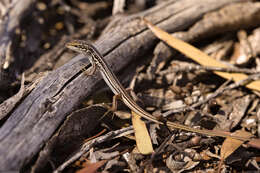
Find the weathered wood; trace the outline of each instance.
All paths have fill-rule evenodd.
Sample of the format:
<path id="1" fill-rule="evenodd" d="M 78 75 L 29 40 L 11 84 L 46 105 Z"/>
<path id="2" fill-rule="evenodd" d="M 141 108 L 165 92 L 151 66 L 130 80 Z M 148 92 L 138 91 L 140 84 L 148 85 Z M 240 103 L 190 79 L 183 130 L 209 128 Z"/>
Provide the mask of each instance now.
<path id="1" fill-rule="evenodd" d="M 260 25 L 260 2 L 242 2 L 228 5 L 220 9 L 206 14 L 202 19 L 198 21 L 186 31 L 179 32 L 175 32 L 171 35 L 182 40 L 186 42 L 192 43 L 197 41 L 201 41 L 205 38 L 207 39 L 220 33 L 224 33 L 228 32 L 230 33 L 235 32 L 238 30 L 252 28 Z M 165 44 L 161 40 L 161 42 L 157 44 L 154 50 L 154 58 L 152 62 L 153 66 L 149 70 L 151 74 L 153 74 L 150 70 L 155 71 L 160 63 L 174 56 L 176 52 L 171 48 Z M 252 48 L 257 55 L 259 53 L 257 44 L 253 43 L 258 39 L 254 39 L 250 38 L 251 42 Z M 254 33 L 257 35 L 257 29 Z M 250 11 L 247 10 L 250 9 Z"/>
<path id="2" fill-rule="evenodd" d="M 4 16 L 0 23 L 0 65 L 1 63 L 0 72 L 0 89 L 5 89 L 9 85 L 14 74 L 10 72 L 8 73 L 5 71 L 3 66 L 8 59 L 8 49 L 10 49 L 10 46 L 12 42 L 13 38 L 15 34 L 15 29 L 19 27 L 20 23 L 22 20 L 33 8 L 32 8 L 35 2 L 35 0 L 28 0 L 24 1 L 18 0 L 14 0 L 7 6 L 8 10 Z"/>
<path id="3" fill-rule="evenodd" d="M 89 77 L 81 73 L 81 63 L 87 63 L 87 59 L 80 55 L 58 69 L 52 72 L 40 82 L 38 86 L 14 111 L 10 117 L 0 129 L 0 171 L 15 170 L 19 170 L 22 166 L 30 161 L 35 154 L 36 154 L 64 120 L 69 113 L 78 106 L 82 99 L 94 92 L 100 85 L 102 81 L 99 74 Z M 185 29 L 199 19 L 206 13 L 231 3 L 238 2 L 241 0 L 184 0 L 182 1 L 170 1 L 153 8 L 143 13 L 121 19 L 115 27 L 110 28 L 109 33 L 103 34 L 96 43 L 97 48 L 105 57 L 108 63 L 113 70 L 117 72 L 123 69 L 132 61 L 149 51 L 158 41 L 139 18 L 144 17 L 149 20 L 170 32 L 179 31 Z"/>

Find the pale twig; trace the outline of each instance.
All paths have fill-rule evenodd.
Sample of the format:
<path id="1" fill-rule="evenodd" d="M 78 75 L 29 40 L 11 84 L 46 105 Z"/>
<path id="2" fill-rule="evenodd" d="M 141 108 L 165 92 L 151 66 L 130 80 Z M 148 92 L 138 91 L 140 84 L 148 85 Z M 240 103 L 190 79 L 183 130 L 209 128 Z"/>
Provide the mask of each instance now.
<path id="1" fill-rule="evenodd" d="M 157 74 L 163 75 L 171 73 L 182 72 L 188 72 L 201 70 L 210 71 L 218 71 L 232 73 L 238 73 L 255 74 L 260 73 L 260 71 L 249 69 L 244 68 L 230 67 L 217 67 L 203 66 L 194 64 L 191 64 L 180 67 L 175 67 L 172 69 L 168 69 L 160 72 Z"/>
<path id="2" fill-rule="evenodd" d="M 168 111 L 164 113 L 163 112 L 163 117 L 166 117 L 170 115 L 170 114 L 182 112 L 194 110 L 194 108 L 195 108 L 203 104 L 208 102 L 210 100 L 218 96 L 224 92 L 224 91 L 233 89 L 238 87 L 241 86 L 245 85 L 253 81 L 258 80 L 259 80 L 260 76 L 260 74 L 254 74 L 249 76 L 248 77 L 248 78 L 241 80 L 237 82 L 231 84 L 226 87 L 222 87 L 217 90 L 212 94 L 204 100 L 194 104 L 190 106 L 187 106 L 180 108 Z"/>
<path id="3" fill-rule="evenodd" d="M 65 169 L 66 167 L 75 161 L 92 148 L 97 145 L 104 142 L 117 138 L 128 135 L 132 133 L 134 133 L 133 127 L 131 126 L 129 127 L 114 131 L 112 131 L 102 136 L 96 138 L 84 144 L 80 151 L 75 154 L 68 160 L 58 167 L 53 173 L 58 173 Z"/>
<path id="4" fill-rule="evenodd" d="M 121 13 L 123 13 L 124 12 L 125 2 L 126 4 L 125 0 L 114 0 L 113 8 L 112 13 L 114 15 Z"/>

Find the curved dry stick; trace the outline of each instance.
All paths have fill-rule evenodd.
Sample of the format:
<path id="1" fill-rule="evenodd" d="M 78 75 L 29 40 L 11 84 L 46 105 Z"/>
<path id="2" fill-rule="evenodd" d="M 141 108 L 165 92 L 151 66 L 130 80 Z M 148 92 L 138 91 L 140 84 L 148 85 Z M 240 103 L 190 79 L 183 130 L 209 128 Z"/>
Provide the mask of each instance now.
<path id="1" fill-rule="evenodd" d="M 94 92 L 102 83 L 100 74 L 94 76 L 88 77 L 81 73 L 82 63 L 87 64 L 87 59 L 80 55 L 58 69 L 52 72 L 39 83 L 37 87 L 14 111 L 9 118 L 0 129 L 0 170 L 18 170 L 32 159 L 34 155 L 38 153 L 41 148 L 52 135 L 69 113 L 73 111 L 81 102 L 87 96 Z M 122 19 L 116 27 L 111 28 L 110 32 L 102 36 L 96 43 L 97 47 L 104 56 L 112 69 L 116 72 L 123 69 L 128 66 L 131 61 L 135 58 L 148 52 L 155 44 L 158 40 L 151 33 L 146 27 L 144 23 L 140 21 L 140 17 L 146 17 L 147 19 L 159 24 L 160 27 L 172 32 L 179 30 L 184 29 L 192 24 L 202 17 L 206 13 L 231 3 L 238 2 L 241 0 L 189 0 L 177 1 L 173 0 L 162 4 L 142 13 Z"/>

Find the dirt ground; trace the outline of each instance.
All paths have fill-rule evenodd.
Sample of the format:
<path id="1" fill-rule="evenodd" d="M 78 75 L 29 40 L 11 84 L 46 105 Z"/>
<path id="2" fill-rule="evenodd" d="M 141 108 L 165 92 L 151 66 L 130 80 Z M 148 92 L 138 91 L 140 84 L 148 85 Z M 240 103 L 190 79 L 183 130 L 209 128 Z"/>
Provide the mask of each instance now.
<path id="1" fill-rule="evenodd" d="M 259 82 L 260 62 L 260 2 L 251 0 L 108 0 L 25 0 L 1 0 L 0 5 L 0 102 L 0 172 L 62 172 L 66 173 L 123 172 L 259 172 L 260 124 L 260 86 Z M 125 103 L 123 94 L 115 95 L 103 80 L 99 65 L 94 73 L 90 74 L 89 54 L 80 54 L 67 48 L 66 44 L 76 40 L 84 40 L 95 47 L 127 92 L 139 106 L 162 124 L 152 122 L 141 115 L 135 115 L 134 111 Z M 213 59 L 226 65 L 220 67 L 216 65 L 206 66 L 202 63 L 188 56 L 196 54 L 182 46 L 183 52 L 169 44 L 170 36 L 165 40 L 156 36 L 147 25 L 146 20 L 169 33 L 174 37 L 194 46 Z M 168 126 L 167 121 L 185 125 L 184 128 L 172 128 Z M 242 79 L 233 77 L 233 75 L 242 74 Z M 232 77 L 222 77 L 227 73 Z M 118 97 L 117 102 L 113 101 Z"/>

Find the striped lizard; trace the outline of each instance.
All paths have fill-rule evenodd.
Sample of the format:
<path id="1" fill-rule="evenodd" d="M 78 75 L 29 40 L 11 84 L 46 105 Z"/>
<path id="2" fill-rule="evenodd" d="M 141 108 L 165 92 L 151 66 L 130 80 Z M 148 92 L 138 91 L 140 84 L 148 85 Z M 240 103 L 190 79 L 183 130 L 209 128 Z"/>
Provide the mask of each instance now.
<path id="1" fill-rule="evenodd" d="M 103 57 L 95 47 L 87 41 L 77 40 L 78 41 L 73 41 L 66 44 L 66 47 L 77 52 L 87 56 L 89 59 L 92 66 L 91 73 L 92 74 L 98 69 L 100 72 L 104 80 L 109 87 L 115 95 L 119 95 L 124 103 L 126 104 L 126 106 L 139 115 L 144 118 L 153 122 L 160 124 L 165 124 L 170 127 L 187 131 L 189 131 L 205 135 L 213 136 L 230 137 L 234 139 L 245 141 L 249 141 L 249 138 L 240 136 L 236 136 L 229 133 L 229 132 L 209 130 L 203 129 L 198 129 L 177 123 L 169 121 L 165 122 L 160 121 L 157 119 L 152 115 L 140 107 L 133 99 L 119 81 L 104 59 Z"/>

